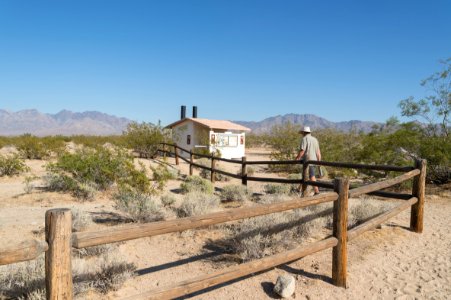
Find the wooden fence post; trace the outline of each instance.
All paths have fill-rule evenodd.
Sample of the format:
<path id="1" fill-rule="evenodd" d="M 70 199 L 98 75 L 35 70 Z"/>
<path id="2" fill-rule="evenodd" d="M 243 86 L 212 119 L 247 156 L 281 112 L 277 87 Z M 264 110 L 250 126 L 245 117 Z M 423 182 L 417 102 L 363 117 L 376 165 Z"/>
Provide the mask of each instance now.
<path id="1" fill-rule="evenodd" d="M 165 159 L 167 154 L 166 151 L 166 145 L 164 142 L 163 147 L 163 158 Z"/>
<path id="2" fill-rule="evenodd" d="M 339 194 L 337 201 L 334 201 L 333 208 L 333 236 L 338 239 L 338 244 L 333 248 L 332 255 L 332 278 L 334 285 L 346 288 L 347 266 L 347 226 L 349 181 L 350 180 L 341 178 L 334 180 L 334 191 Z"/>
<path id="3" fill-rule="evenodd" d="M 174 149 L 175 161 L 176 165 L 179 165 L 179 161 L 178 152 L 177 144 L 174 144 Z"/>
<path id="4" fill-rule="evenodd" d="M 242 163 L 241 168 L 242 166 L 241 173 L 242 184 L 247 186 L 247 169 L 246 160 L 246 156 L 243 156 L 242 159 Z"/>
<path id="5" fill-rule="evenodd" d="M 305 194 L 308 186 L 307 185 L 306 181 L 308 181 L 309 180 L 308 175 L 308 165 L 305 160 L 303 160 L 302 165 L 303 165 L 302 176 L 302 180 L 303 180 L 301 188 L 301 193 L 302 197 L 303 197 L 307 196 Z"/>
<path id="6" fill-rule="evenodd" d="M 415 167 L 420 170 L 420 174 L 414 177 L 412 193 L 418 200 L 411 208 L 411 213 L 410 226 L 411 230 L 417 233 L 422 233 L 423 229 L 423 218 L 424 210 L 425 192 L 426 170 L 427 162 L 423 159 L 417 159 L 415 162 Z"/>
<path id="7" fill-rule="evenodd" d="M 211 182 L 214 183 L 215 181 L 215 171 L 214 173 L 215 165 L 215 160 L 213 154 L 211 157 Z"/>
<path id="8" fill-rule="evenodd" d="M 192 176 L 193 174 L 193 154 L 191 149 L 189 153 L 190 155 L 190 160 L 189 171 L 189 175 Z"/>
<path id="9" fill-rule="evenodd" d="M 45 234 L 48 245 L 48 249 L 45 254 L 45 269 L 46 299 L 73 299 L 73 288 L 71 264 L 71 246 L 72 224 L 72 217 L 70 209 L 51 209 L 46 212 L 45 219 Z"/>

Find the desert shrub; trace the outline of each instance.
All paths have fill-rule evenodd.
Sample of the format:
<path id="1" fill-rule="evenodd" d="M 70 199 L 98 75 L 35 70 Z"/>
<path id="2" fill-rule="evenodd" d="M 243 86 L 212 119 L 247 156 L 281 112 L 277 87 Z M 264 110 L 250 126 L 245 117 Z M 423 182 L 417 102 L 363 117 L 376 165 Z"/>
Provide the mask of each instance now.
<path id="1" fill-rule="evenodd" d="M 8 265 L 0 266 L 0 299 L 45 299 L 45 280 L 44 282 L 45 267 L 44 256 L 42 255 L 35 260 Z"/>
<path id="2" fill-rule="evenodd" d="M 243 261 L 247 261 L 260 258 L 280 252 L 290 248 L 317 233 L 319 233 L 326 224 L 326 218 L 318 217 L 314 214 L 306 210 L 299 209 L 288 212 L 273 214 L 247 219 L 240 223 L 230 225 L 225 228 L 226 238 L 214 243 L 223 248 L 226 253 L 233 254 Z"/>
<path id="3" fill-rule="evenodd" d="M 211 171 L 205 169 L 201 169 L 199 175 L 203 178 L 210 180 L 211 178 Z M 197 163 L 203 166 L 207 167 L 211 167 L 211 162 L 210 160 L 206 158 L 202 158 L 197 161 Z M 215 180 L 218 181 L 228 181 L 229 179 L 229 177 L 219 173 L 215 172 Z M 225 171 L 217 162 L 215 168 L 220 170 Z"/>
<path id="4" fill-rule="evenodd" d="M 116 244 L 104 244 L 106 245 L 101 245 L 89 247 L 81 248 L 82 249 L 72 248 L 72 255 L 79 258 L 92 257 L 100 256 L 101 255 L 111 253 L 117 250 L 117 248 Z"/>
<path id="5" fill-rule="evenodd" d="M 197 191 L 209 194 L 213 194 L 214 190 L 214 188 L 213 184 L 209 181 L 203 178 L 193 175 L 195 176 L 188 176 L 185 180 L 181 185 L 180 187 L 183 193 L 188 193 Z"/>
<path id="6" fill-rule="evenodd" d="M 348 220 L 348 226 L 355 226 L 365 222 L 369 219 L 380 214 L 389 209 L 393 206 L 393 204 L 379 200 L 375 200 L 371 198 L 366 198 L 366 197 L 359 200 L 358 199 L 358 203 L 354 203 L 350 206 Z"/>
<path id="7" fill-rule="evenodd" d="M 73 259 L 73 269 L 74 293 L 76 297 L 84 292 L 90 290 L 95 290 L 104 294 L 112 290 L 117 290 L 128 278 L 132 277 L 136 267 L 134 264 L 127 263 L 115 255 L 105 254 L 96 260 L 88 263 L 84 260 L 77 258 Z M 0 299 L 18 299 L 41 300 L 45 299 L 45 265 L 44 254 L 35 259 L 35 260 L 8 265 L 0 266 Z"/>
<path id="8" fill-rule="evenodd" d="M 221 201 L 235 201 L 242 202 L 246 201 L 249 197 L 250 193 L 249 189 L 245 186 L 240 184 L 235 184 L 231 185 L 225 185 L 220 193 L 220 197 Z"/>
<path id="9" fill-rule="evenodd" d="M 150 195 L 128 189 L 119 189 L 118 193 L 114 197 L 117 209 L 127 214 L 128 217 L 135 222 L 151 222 L 161 220 L 164 218 L 160 207 L 156 204 L 154 199 Z"/>
<path id="10" fill-rule="evenodd" d="M 156 152 L 160 146 L 160 143 L 169 142 L 169 131 L 158 125 L 142 122 L 144 123 L 131 122 L 127 127 L 123 134 L 124 139 L 129 147 L 133 149 L 143 158 L 148 158 L 156 154 Z"/>
<path id="11" fill-rule="evenodd" d="M 213 195 L 209 194 L 199 191 L 193 191 L 195 192 L 190 192 L 184 196 L 183 202 L 177 210 L 178 217 L 187 217 L 205 214 L 214 210 L 218 207 L 219 203 L 219 198 Z"/>
<path id="12" fill-rule="evenodd" d="M 289 200 L 291 199 L 289 195 L 287 194 L 265 194 L 256 199 L 256 202 L 260 204 L 269 204 L 276 203 Z"/>
<path id="13" fill-rule="evenodd" d="M 109 149 L 100 148 L 98 149 L 86 149 L 78 150 L 74 153 L 65 152 L 59 156 L 57 162 L 47 164 L 48 173 L 45 179 L 50 190 L 62 191 L 64 192 L 69 191 L 76 197 L 86 199 L 92 199 L 98 189 L 102 190 L 106 189 L 115 183 L 128 189 L 132 189 L 138 192 L 144 193 L 148 193 L 152 192 L 149 181 L 147 177 L 143 165 L 140 170 L 135 168 L 132 157 L 120 149 L 109 150 Z"/>
<path id="14" fill-rule="evenodd" d="M 16 146 L 20 153 L 23 158 L 28 159 L 43 159 L 49 156 L 51 152 L 47 148 L 43 140 L 37 137 L 30 134 L 25 134 L 21 136 L 16 142 Z"/>
<path id="15" fill-rule="evenodd" d="M 162 190 L 163 190 L 168 180 L 170 180 L 177 179 L 178 175 L 178 170 L 174 169 L 170 169 L 167 167 L 163 165 L 159 165 L 158 167 L 154 168 L 155 167 L 150 167 L 153 173 L 153 179 L 156 183 L 157 189 Z"/>
<path id="16" fill-rule="evenodd" d="M 108 136 L 93 136 L 79 135 L 75 135 L 67 138 L 70 140 L 66 140 L 66 142 L 71 141 L 75 143 L 76 144 L 91 148 L 100 148 L 104 145 L 108 143 L 113 145 L 123 147 L 127 145 L 123 136 L 116 135 Z"/>
<path id="17" fill-rule="evenodd" d="M 29 167 L 26 166 L 25 162 L 16 155 L 8 156 L 4 156 L 0 154 L 0 177 L 3 176 L 11 176 L 20 174 L 29 170 Z"/>
<path id="18" fill-rule="evenodd" d="M 264 190 L 266 194 L 289 194 L 291 189 L 290 185 L 284 184 L 275 184 L 269 183 L 271 184 L 265 184 L 264 186 Z"/>
<path id="19" fill-rule="evenodd" d="M 162 196 L 161 197 L 160 199 L 164 207 L 171 207 L 175 204 L 176 200 L 177 200 L 175 196 L 171 194 L 166 194 Z"/>
<path id="20" fill-rule="evenodd" d="M 302 175 L 299 173 L 292 173 L 287 176 L 287 179 L 295 179 L 299 180 L 302 179 Z M 300 187 L 300 184 L 290 184 L 290 192 L 293 193 L 299 192 L 298 191 Z"/>
<path id="21" fill-rule="evenodd" d="M 85 212 L 81 210 L 76 208 L 72 208 L 71 210 L 72 216 L 72 231 L 75 232 L 82 231 L 86 229 L 89 225 L 91 222 L 91 217 Z"/>
<path id="22" fill-rule="evenodd" d="M 30 176 L 26 176 L 23 183 L 24 185 L 24 189 L 25 193 L 30 194 L 33 190 L 35 186 L 34 187 L 33 181 L 37 179 L 38 179 L 38 177 L 34 175 Z"/>
<path id="23" fill-rule="evenodd" d="M 247 165 L 246 170 L 248 176 L 253 176 L 255 174 L 255 170 L 252 166 L 248 166 Z M 237 172 L 237 175 L 241 176 L 242 175 L 242 171 L 240 168 Z"/>

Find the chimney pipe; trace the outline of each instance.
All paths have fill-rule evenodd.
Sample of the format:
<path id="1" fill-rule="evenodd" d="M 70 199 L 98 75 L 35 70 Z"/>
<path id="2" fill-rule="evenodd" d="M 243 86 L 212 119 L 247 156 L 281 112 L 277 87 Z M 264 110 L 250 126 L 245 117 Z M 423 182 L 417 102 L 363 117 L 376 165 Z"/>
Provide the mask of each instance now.
<path id="1" fill-rule="evenodd" d="M 182 105 L 184 106 L 181 106 L 181 114 L 180 118 L 181 120 L 186 118 L 186 106 Z"/>
<path id="2" fill-rule="evenodd" d="M 197 118 L 197 106 L 193 106 L 192 116 L 193 118 Z"/>

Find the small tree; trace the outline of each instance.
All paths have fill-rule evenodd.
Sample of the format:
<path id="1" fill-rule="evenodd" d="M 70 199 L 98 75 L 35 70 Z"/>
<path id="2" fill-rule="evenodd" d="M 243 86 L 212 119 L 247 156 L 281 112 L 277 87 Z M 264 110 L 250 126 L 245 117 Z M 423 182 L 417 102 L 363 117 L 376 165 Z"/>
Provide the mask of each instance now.
<path id="1" fill-rule="evenodd" d="M 449 59 L 439 62 L 444 65 L 443 70 L 435 73 L 421 82 L 421 85 L 426 87 L 430 94 L 419 100 L 414 100 L 414 97 L 410 97 L 401 101 L 399 105 L 402 115 L 416 119 L 424 119 L 427 123 L 428 135 L 449 137 L 450 125 L 449 115 L 451 110 L 451 58 L 447 58 Z M 436 123 L 440 123 L 439 127 Z"/>
<path id="2" fill-rule="evenodd" d="M 154 155 L 158 148 L 160 143 L 167 142 L 169 139 L 169 131 L 161 127 L 159 123 L 157 126 L 150 123 L 142 122 L 144 123 L 131 122 L 127 127 L 123 134 L 127 143 L 129 147 L 133 148 L 138 153 L 141 158 L 148 158 Z"/>

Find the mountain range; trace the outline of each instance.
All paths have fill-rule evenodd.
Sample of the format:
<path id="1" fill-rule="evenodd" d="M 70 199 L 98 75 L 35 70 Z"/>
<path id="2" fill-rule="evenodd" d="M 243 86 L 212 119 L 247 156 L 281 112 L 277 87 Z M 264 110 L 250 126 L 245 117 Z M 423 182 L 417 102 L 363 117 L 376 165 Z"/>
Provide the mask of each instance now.
<path id="1" fill-rule="evenodd" d="M 280 125 L 289 122 L 296 125 L 305 126 L 311 126 L 312 132 L 319 129 L 324 129 L 328 128 L 346 132 L 353 130 L 367 132 L 371 132 L 373 125 L 381 125 L 381 123 L 366 121 L 355 120 L 338 122 L 333 122 L 312 114 L 285 114 L 267 118 L 261 121 L 256 122 L 252 121 L 234 121 L 234 122 L 250 128 L 254 134 L 268 133 L 274 125 Z"/>
<path id="2" fill-rule="evenodd" d="M 126 127 L 132 120 L 125 118 L 117 117 L 96 111 L 74 112 L 67 110 L 63 110 L 55 114 L 42 113 L 35 109 L 31 109 L 12 112 L 0 109 L 0 135 L 8 136 L 19 135 L 28 133 L 39 136 L 52 135 L 75 135 L 79 134 L 90 135 L 108 135 L 121 134 Z M 313 131 L 320 129 L 329 128 L 347 132 L 353 129 L 359 131 L 369 132 L 374 125 L 380 125 L 380 123 L 365 121 L 354 120 L 341 122 L 332 122 L 312 114 L 285 114 L 267 118 L 261 121 L 234 121 L 234 122 L 252 129 L 252 132 L 258 134 L 267 132 L 275 125 L 279 125 L 288 122 L 298 125 L 310 126 Z"/>
<path id="3" fill-rule="evenodd" d="M 88 111 L 80 113 L 63 110 L 55 114 L 42 113 L 35 109 L 31 109 L 12 112 L 0 109 L 0 135 L 5 135 L 10 136 L 28 133 L 39 136 L 51 135 L 55 135 L 59 134 L 64 135 L 109 135 L 120 134 L 132 120 L 126 118 L 122 118 L 95 111 Z"/>

